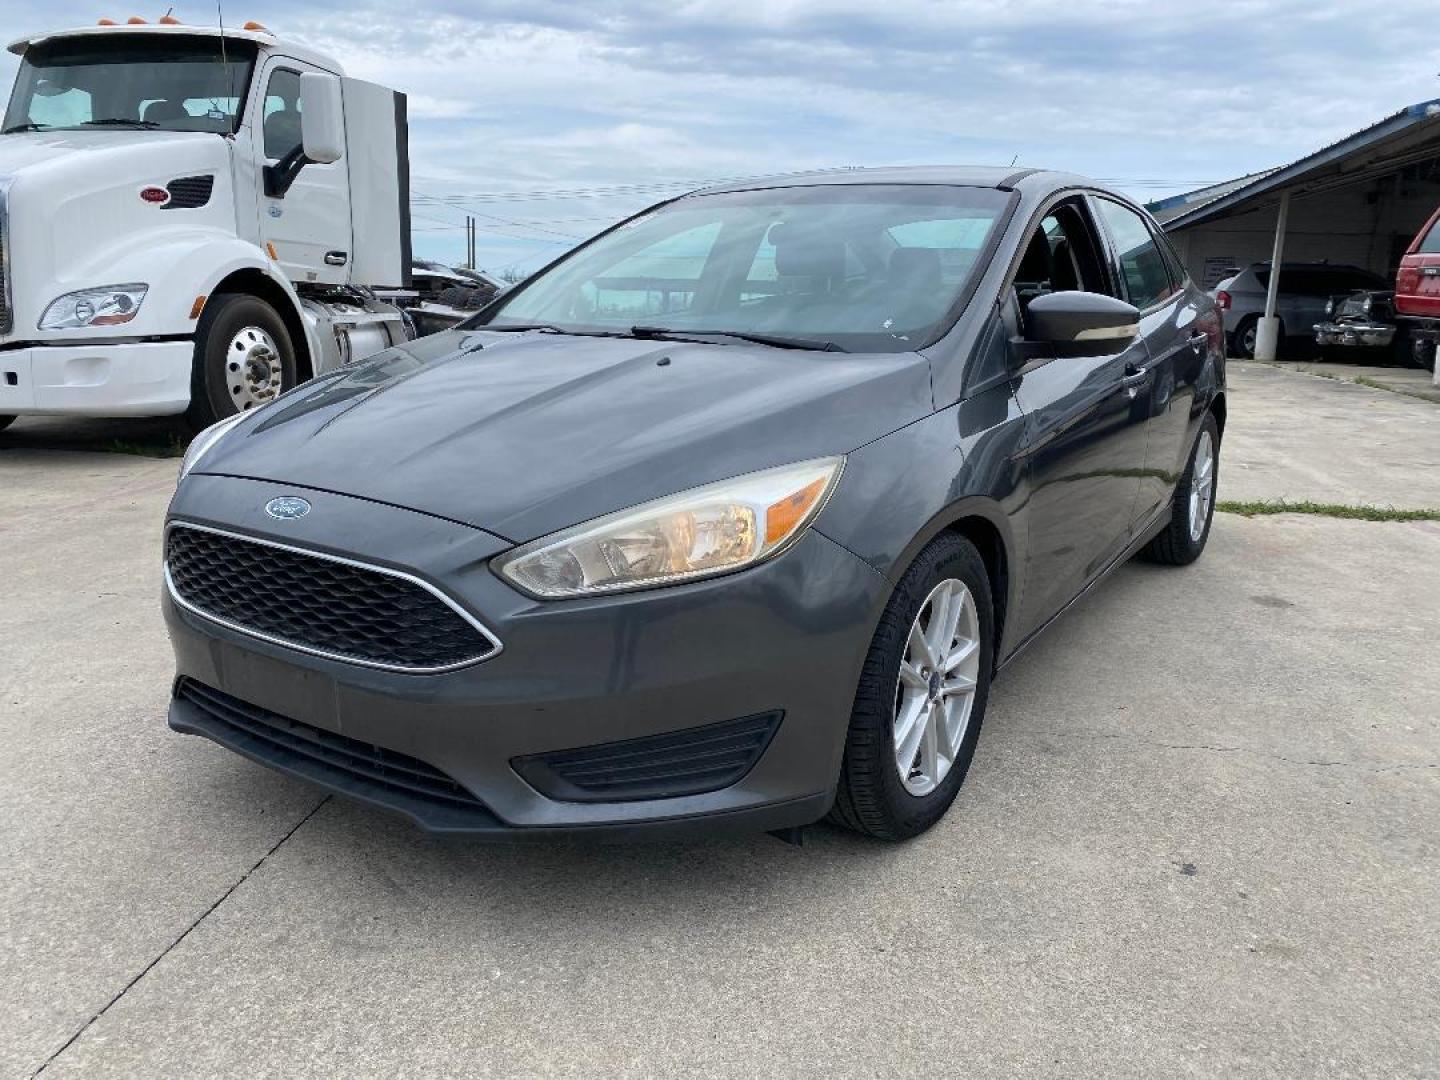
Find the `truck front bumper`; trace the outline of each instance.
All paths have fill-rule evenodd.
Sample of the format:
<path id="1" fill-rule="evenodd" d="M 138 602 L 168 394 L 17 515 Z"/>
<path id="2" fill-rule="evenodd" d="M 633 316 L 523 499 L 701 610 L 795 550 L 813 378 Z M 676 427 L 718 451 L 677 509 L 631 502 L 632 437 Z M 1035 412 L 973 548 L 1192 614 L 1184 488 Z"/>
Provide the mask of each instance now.
<path id="1" fill-rule="evenodd" d="M 193 341 L 113 343 L 99 342 L 76 345 L 37 346 L 0 351 L 0 415 L 164 416 L 184 412 L 190 401 Z"/>
<path id="2" fill-rule="evenodd" d="M 1382 347 L 1390 345 L 1396 332 L 1395 325 L 1372 322 L 1325 322 L 1313 325 L 1317 343 L 1321 345 L 1338 345 L 1364 347 Z"/>

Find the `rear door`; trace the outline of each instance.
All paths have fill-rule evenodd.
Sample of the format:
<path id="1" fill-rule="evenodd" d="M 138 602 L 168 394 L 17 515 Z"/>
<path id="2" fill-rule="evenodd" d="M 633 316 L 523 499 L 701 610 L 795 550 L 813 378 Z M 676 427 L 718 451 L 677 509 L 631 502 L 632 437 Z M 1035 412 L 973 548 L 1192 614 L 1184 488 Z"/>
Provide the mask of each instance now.
<path id="1" fill-rule="evenodd" d="M 1440 211 L 1438 209 L 1402 259 L 1396 283 L 1396 312 L 1403 315 L 1432 318 L 1440 317 Z"/>
<path id="2" fill-rule="evenodd" d="M 1131 425 L 1143 434 L 1145 448 L 1139 470 L 1136 497 L 1129 517 L 1131 538 L 1155 517 L 1170 498 L 1184 461 L 1190 410 L 1196 378 L 1204 361 L 1210 339 L 1198 321 L 1212 308 L 1211 301 L 1188 277 L 1158 228 L 1138 210 L 1105 196 L 1093 196 L 1097 218 L 1104 223 L 1113 265 L 1120 279 L 1124 298 L 1141 310 L 1140 335 L 1146 349 L 1143 378 L 1129 384 Z"/>

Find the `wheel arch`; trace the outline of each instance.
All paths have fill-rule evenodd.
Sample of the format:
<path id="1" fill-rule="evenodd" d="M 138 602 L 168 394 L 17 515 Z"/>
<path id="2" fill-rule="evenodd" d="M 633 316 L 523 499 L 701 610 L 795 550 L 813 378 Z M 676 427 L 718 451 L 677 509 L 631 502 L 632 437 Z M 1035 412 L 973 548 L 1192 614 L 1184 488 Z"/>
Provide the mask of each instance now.
<path id="1" fill-rule="evenodd" d="M 997 666 L 1009 652 L 1006 636 L 1008 617 L 1017 609 L 1020 580 L 1017 571 L 1019 554 L 1009 518 L 1001 506 L 989 498 L 973 497 L 956 501 L 930 519 L 895 562 L 896 572 L 902 574 L 925 546 L 942 533 L 949 532 L 965 538 L 977 548 L 985 564 L 990 583 L 995 622 L 996 644 L 994 659 Z"/>
<path id="2" fill-rule="evenodd" d="M 259 267 L 243 267 L 232 271 L 213 285 L 207 295 L 212 298 L 217 295 L 228 294 L 250 295 L 262 300 L 271 306 L 283 321 L 296 351 L 296 373 L 298 382 L 306 381 L 314 376 L 313 350 L 306 321 L 302 315 L 297 296 L 288 282 L 282 283 Z"/>

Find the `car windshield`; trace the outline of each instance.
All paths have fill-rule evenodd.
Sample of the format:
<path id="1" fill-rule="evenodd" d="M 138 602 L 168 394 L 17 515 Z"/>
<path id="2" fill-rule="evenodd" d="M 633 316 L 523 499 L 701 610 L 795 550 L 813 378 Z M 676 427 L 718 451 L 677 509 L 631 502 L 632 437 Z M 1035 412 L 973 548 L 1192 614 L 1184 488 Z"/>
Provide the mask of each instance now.
<path id="1" fill-rule="evenodd" d="M 941 328 L 978 267 L 978 261 L 1008 204 L 1009 194 L 992 189 L 934 185 L 852 185 L 836 184 L 690 196 L 658 208 L 609 232 L 516 289 L 483 319 L 492 327 L 540 326 L 572 333 L 620 332 L 756 335 L 854 351 L 897 352 L 917 348 Z"/>
<path id="2" fill-rule="evenodd" d="M 30 47 L 22 61 L 3 126 L 5 132 L 68 129 L 154 129 L 231 134 L 237 129 L 257 51 L 254 43 L 227 38 L 223 57 L 218 37 L 136 36 L 61 38 Z"/>

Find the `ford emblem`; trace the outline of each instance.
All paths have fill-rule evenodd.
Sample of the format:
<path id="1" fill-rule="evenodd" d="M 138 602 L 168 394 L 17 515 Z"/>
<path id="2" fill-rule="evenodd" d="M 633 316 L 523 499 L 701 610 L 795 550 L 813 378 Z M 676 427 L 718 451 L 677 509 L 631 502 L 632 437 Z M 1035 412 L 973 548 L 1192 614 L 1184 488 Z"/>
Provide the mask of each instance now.
<path id="1" fill-rule="evenodd" d="M 280 520 L 293 520 L 306 516 L 312 508 L 309 501 L 300 497 L 286 496 L 273 499 L 266 504 L 265 509 L 266 513 L 273 518 Z"/>

